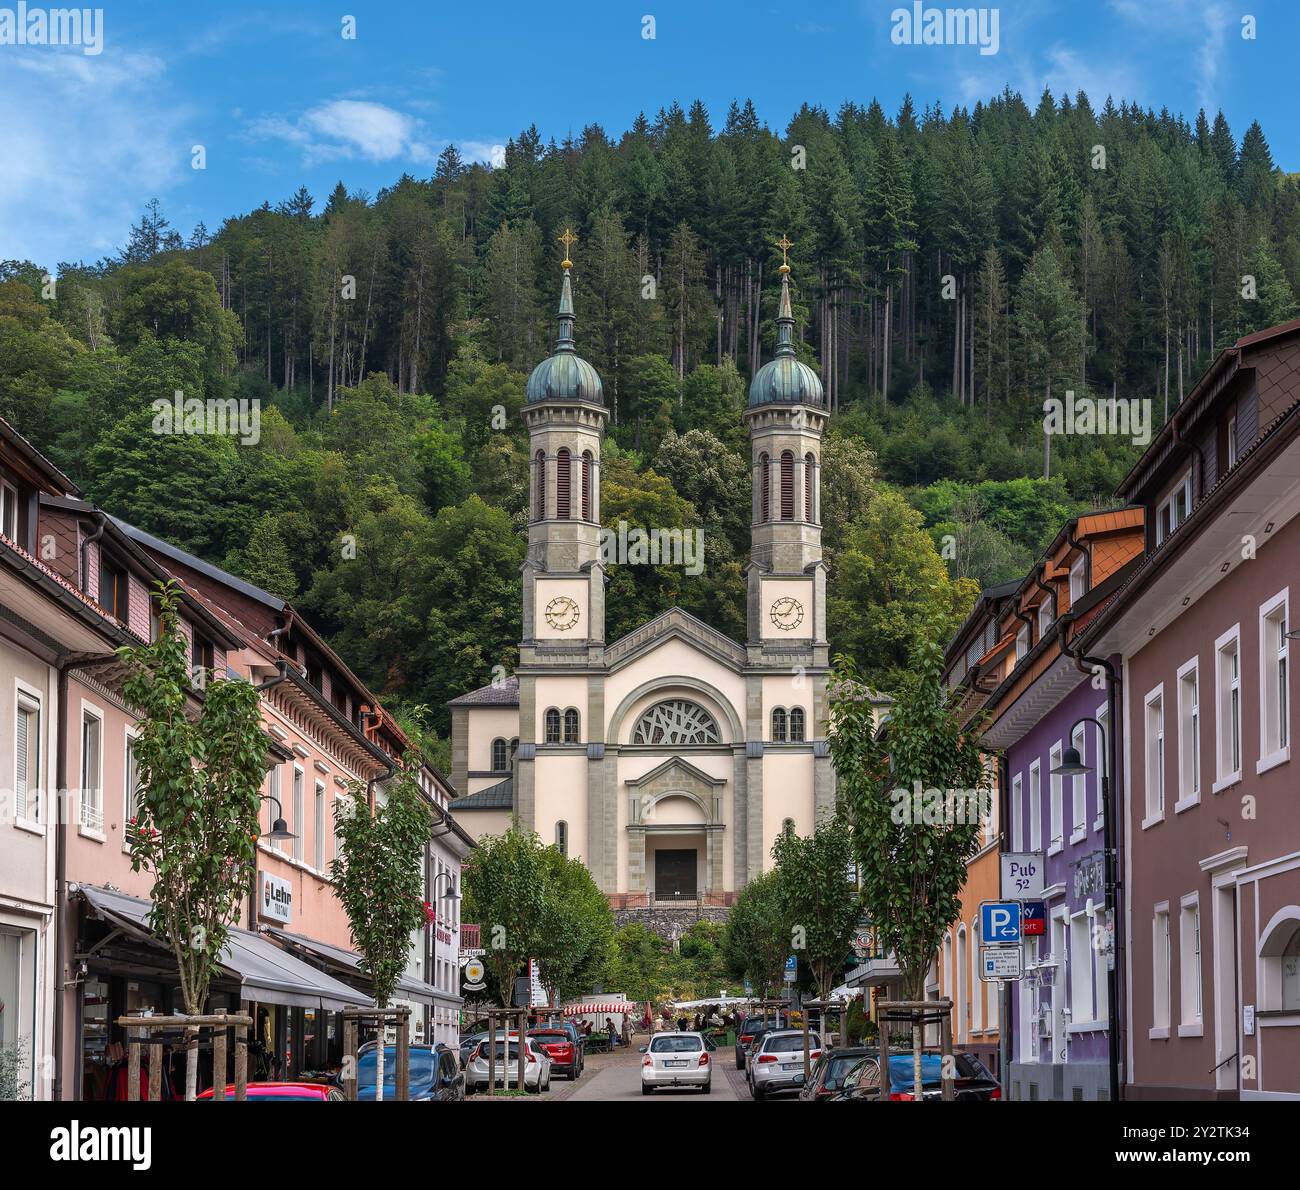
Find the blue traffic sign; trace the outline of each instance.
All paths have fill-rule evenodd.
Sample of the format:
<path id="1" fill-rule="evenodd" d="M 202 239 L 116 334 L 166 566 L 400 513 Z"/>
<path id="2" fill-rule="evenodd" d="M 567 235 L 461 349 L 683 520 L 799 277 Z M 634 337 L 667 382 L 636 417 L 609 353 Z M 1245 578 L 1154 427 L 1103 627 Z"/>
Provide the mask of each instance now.
<path id="1" fill-rule="evenodd" d="M 1021 939 L 1021 906 L 1019 902 L 1010 901 L 1006 902 L 984 901 L 980 906 L 981 941 L 986 945 L 1019 943 Z"/>

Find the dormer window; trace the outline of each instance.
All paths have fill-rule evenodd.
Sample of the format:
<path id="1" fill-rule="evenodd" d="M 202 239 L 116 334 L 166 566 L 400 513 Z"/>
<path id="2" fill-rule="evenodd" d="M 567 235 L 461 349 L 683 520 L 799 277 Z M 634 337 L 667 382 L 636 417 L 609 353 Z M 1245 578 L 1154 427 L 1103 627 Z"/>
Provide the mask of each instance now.
<path id="1" fill-rule="evenodd" d="M 1014 663 L 1018 664 L 1027 654 L 1030 650 L 1030 630 L 1028 625 L 1022 625 L 1017 632 L 1015 642 Z"/>
<path id="2" fill-rule="evenodd" d="M 1086 594 L 1086 558 L 1082 555 L 1071 564 L 1069 578 L 1070 603 L 1072 608 Z"/>
<path id="3" fill-rule="evenodd" d="M 18 505 L 19 501 L 17 489 L 7 481 L 0 480 L 0 532 L 11 541 L 18 542 Z"/>
<path id="4" fill-rule="evenodd" d="M 1041 640 L 1048 631 L 1053 623 L 1052 602 L 1051 598 L 1046 598 L 1039 605 L 1037 611 L 1038 639 Z"/>
<path id="5" fill-rule="evenodd" d="M 1157 506 L 1156 523 L 1156 544 L 1160 545 L 1185 521 L 1190 514 L 1192 502 L 1192 483 L 1190 470 L 1169 495 Z"/>
<path id="6" fill-rule="evenodd" d="M 105 554 L 101 554 L 98 603 L 122 624 L 128 623 L 128 573 Z"/>

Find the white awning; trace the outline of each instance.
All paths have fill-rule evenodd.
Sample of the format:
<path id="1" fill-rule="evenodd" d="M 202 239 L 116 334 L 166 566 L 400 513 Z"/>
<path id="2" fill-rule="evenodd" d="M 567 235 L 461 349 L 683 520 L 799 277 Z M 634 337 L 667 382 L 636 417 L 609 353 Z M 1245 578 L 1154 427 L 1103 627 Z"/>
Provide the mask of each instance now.
<path id="1" fill-rule="evenodd" d="M 338 1011 L 351 1007 L 373 1007 L 374 1000 L 295 957 L 266 938 L 233 926 L 218 961 L 224 976 L 239 983 L 241 999 L 288 1006 Z M 71 890 L 83 898 L 93 915 L 112 924 L 151 946 L 162 947 L 166 945 L 151 929 L 148 920 L 152 903 L 116 891 L 92 885 L 76 885 Z"/>
<path id="2" fill-rule="evenodd" d="M 360 957 L 356 952 L 276 928 L 268 928 L 266 934 L 280 943 L 292 952 L 298 952 L 312 962 L 320 962 L 337 969 L 344 977 L 369 983 L 368 979 L 359 969 Z M 460 1007 L 462 999 L 408 975 L 403 975 L 398 978 L 394 991 L 401 998 L 423 1004 Z"/>

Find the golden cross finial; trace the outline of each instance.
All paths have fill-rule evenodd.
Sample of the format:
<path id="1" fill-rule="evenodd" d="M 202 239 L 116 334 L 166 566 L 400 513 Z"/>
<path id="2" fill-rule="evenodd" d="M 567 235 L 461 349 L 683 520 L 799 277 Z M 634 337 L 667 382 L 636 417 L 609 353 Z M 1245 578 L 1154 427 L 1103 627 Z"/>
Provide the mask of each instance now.
<path id="1" fill-rule="evenodd" d="M 775 245 L 781 249 L 783 254 L 783 261 L 779 271 L 787 274 L 790 270 L 787 255 L 789 247 L 793 246 L 793 242 L 789 241 L 784 233 L 782 237 Z"/>
<path id="2" fill-rule="evenodd" d="M 567 226 L 564 233 L 557 237 L 565 246 L 565 258 L 562 262 L 562 267 L 567 269 L 572 267 L 572 262 L 569 258 L 569 251 L 572 243 L 577 242 L 578 238 Z"/>

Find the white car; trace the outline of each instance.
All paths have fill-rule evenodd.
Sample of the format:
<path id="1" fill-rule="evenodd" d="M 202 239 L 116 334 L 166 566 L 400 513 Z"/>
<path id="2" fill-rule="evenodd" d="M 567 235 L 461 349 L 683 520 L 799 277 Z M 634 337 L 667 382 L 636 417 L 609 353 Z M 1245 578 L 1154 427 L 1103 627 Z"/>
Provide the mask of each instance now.
<path id="1" fill-rule="evenodd" d="M 519 1036 L 513 1032 L 507 1037 L 498 1033 L 494 1043 L 484 1040 L 473 1050 L 465 1067 L 466 1091 L 487 1089 L 489 1080 L 488 1045 L 494 1044 L 495 1084 L 499 1087 L 512 1087 L 518 1085 Z M 523 1039 L 525 1064 L 523 1089 L 540 1092 L 548 1091 L 550 1086 L 551 1058 L 530 1038 Z"/>
<path id="2" fill-rule="evenodd" d="M 798 1089 L 804 1082 L 803 1030 L 774 1030 L 764 1034 L 750 1055 L 747 1075 L 753 1100 L 760 1101 L 770 1092 Z M 821 1052 L 821 1040 L 817 1033 L 811 1031 L 808 1035 L 809 1057 L 809 1069 L 816 1064 Z"/>
<path id="3" fill-rule="evenodd" d="M 694 1032 L 669 1032 L 655 1035 L 647 1045 L 641 1047 L 642 1058 L 641 1083 L 643 1095 L 651 1095 L 657 1088 L 687 1086 L 701 1088 L 706 1095 L 711 1091 L 712 1060 L 702 1034 Z"/>

